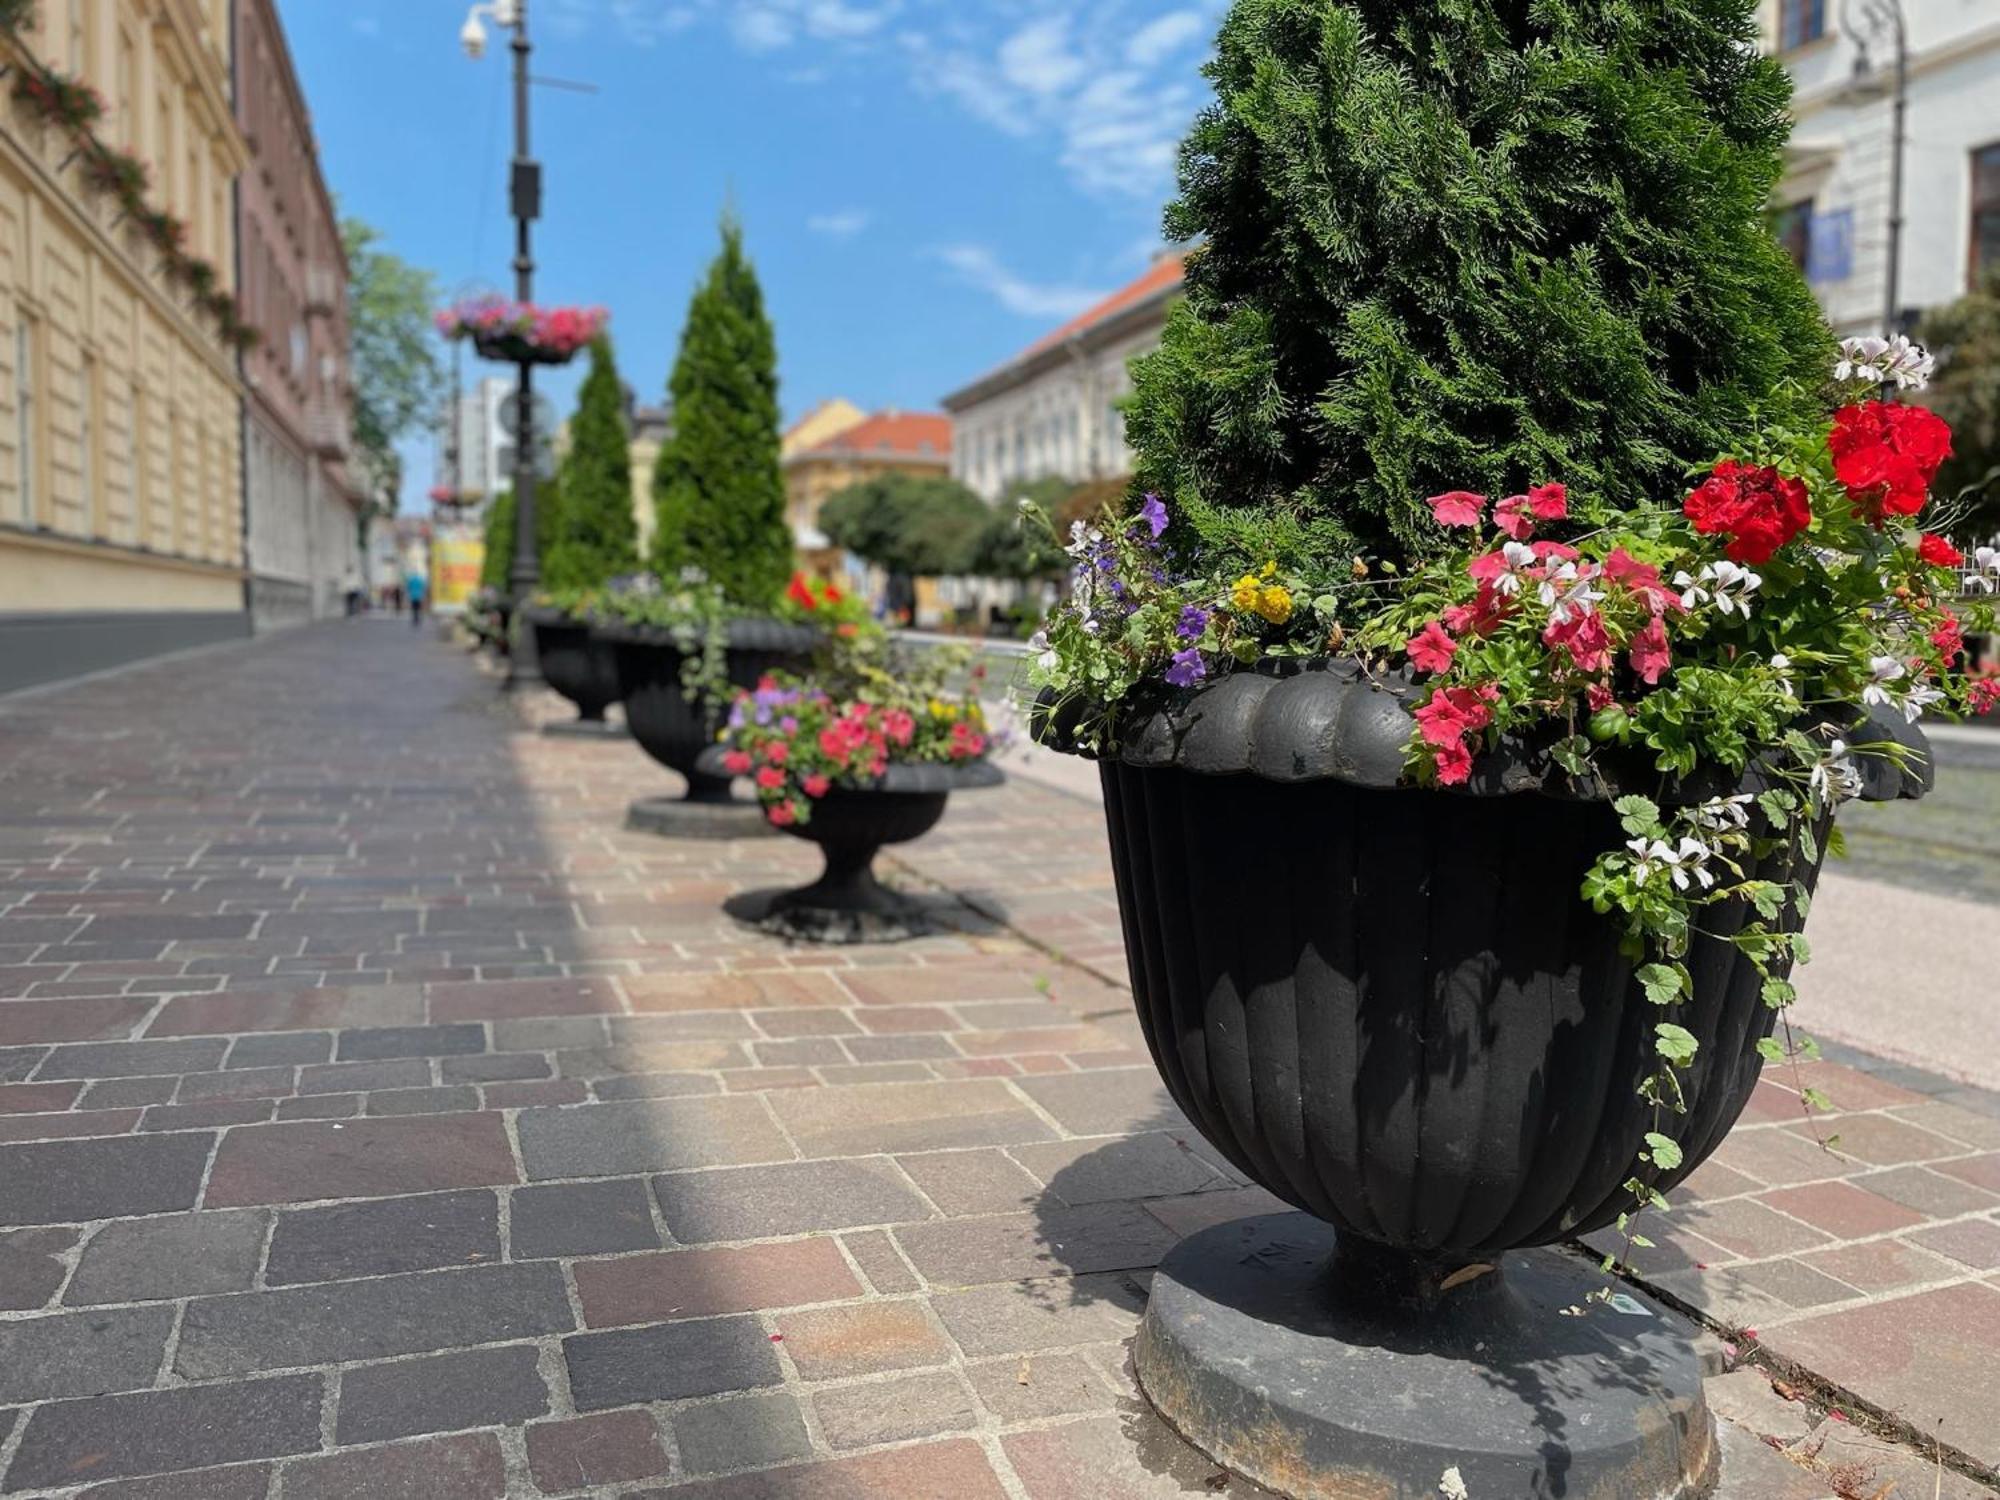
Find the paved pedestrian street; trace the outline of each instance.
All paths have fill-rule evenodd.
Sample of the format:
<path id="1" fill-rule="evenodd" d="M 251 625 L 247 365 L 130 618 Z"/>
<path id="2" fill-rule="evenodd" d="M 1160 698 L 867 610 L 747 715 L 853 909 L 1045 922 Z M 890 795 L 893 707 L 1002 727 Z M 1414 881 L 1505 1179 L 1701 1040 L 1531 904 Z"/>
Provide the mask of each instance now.
<path id="1" fill-rule="evenodd" d="M 943 827 L 894 864 L 956 930 L 894 948 L 793 949 L 732 924 L 724 897 L 809 877 L 818 855 L 795 839 L 685 843 L 622 830 L 625 804 L 673 786 L 632 744 L 541 737 L 554 699 L 509 700 L 462 648 L 388 622 L 318 626 L 0 703 L 0 1493 L 118 1500 L 433 1500 L 670 1494 L 678 1500 L 1251 1496 L 1147 1415 L 1127 1363 L 1149 1269 L 1185 1233 L 1279 1205 L 1224 1167 L 1165 1099 L 1132 1020 L 1100 818 L 1089 800 L 1027 781 L 956 801 Z M 1640 1268 L 1670 1302 L 1708 1316 L 1731 1500 L 1821 1500 L 1830 1494 L 1988 1497 L 2000 1446 L 1991 1364 L 2000 1342 L 2000 1101 L 1860 1054 L 1763 1083 L 1742 1126 L 1685 1189 Z M 1792 1089 L 1809 1080 L 1835 1097 L 1837 1150 L 1815 1144 Z"/>

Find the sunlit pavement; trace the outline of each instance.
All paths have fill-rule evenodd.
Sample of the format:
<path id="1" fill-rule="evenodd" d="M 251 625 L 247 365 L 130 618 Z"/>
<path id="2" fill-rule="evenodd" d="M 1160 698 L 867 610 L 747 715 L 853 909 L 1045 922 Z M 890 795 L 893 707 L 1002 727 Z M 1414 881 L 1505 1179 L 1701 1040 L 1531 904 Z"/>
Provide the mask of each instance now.
<path id="1" fill-rule="evenodd" d="M 501 699 L 480 663 L 427 633 L 370 621 L 335 624 L 0 704 L 0 1492 L 118 1499 L 662 1494 L 703 1497 L 1120 1497 L 1249 1494 L 1162 1430 L 1136 1398 L 1125 1358 L 1150 1267 L 1182 1234 L 1271 1204 L 1218 1163 L 1163 1096 L 1130 1017 L 1115 904 L 1087 767 L 1025 760 L 1009 789 L 957 799 L 944 825 L 896 865 L 955 930 L 895 949 L 795 950 L 734 927 L 718 908 L 729 893 L 805 879 L 817 855 L 787 838 L 691 845 L 622 831 L 626 803 L 672 785 L 633 745 L 543 738 L 528 726 L 558 705 Z M 1839 1107 L 1837 1152 L 1812 1142 L 1789 1076 L 1772 1078 L 1640 1261 L 1657 1289 L 1951 1447 L 1967 1468 L 2000 1463 L 1989 1368 L 2000 1339 L 2000 1103 L 1947 1079 L 1861 1057 L 1811 1070 Z M 1779 1395 L 1752 1369 L 1718 1378 L 1731 1500 L 1822 1500 L 1835 1461 L 1932 1493 L 1919 1460 Z M 1905 927 L 1892 1013 L 1912 1046 L 1934 1027 L 1920 965 L 1956 960 Z M 1831 887 L 1817 923 L 1822 966 L 1838 967 L 1845 886 Z M 1817 1476 L 1757 1441 L 1766 1436 L 1822 1454 Z M 1947 1474 L 1944 1495 L 1989 1493 Z"/>

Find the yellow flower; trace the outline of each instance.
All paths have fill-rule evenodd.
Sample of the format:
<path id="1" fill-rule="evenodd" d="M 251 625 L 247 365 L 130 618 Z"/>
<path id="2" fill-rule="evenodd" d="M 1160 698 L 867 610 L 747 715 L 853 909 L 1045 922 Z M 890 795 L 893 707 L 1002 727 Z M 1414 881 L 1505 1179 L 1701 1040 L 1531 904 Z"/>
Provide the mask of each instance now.
<path id="1" fill-rule="evenodd" d="M 1262 590 L 1256 606 L 1256 612 L 1271 623 L 1281 625 L 1290 620 L 1293 610 L 1292 597 L 1287 589 L 1280 585 L 1270 585 Z"/>
<path id="2" fill-rule="evenodd" d="M 986 723 L 982 706 L 974 701 L 965 705 L 965 713 L 967 721 L 976 729 L 983 729 Z"/>
<path id="3" fill-rule="evenodd" d="M 948 721 L 956 718 L 958 711 L 957 707 L 934 697 L 929 703 L 929 708 L 932 718 Z"/>
<path id="4" fill-rule="evenodd" d="M 1237 610 L 1254 611 L 1258 608 L 1261 591 L 1259 581 L 1254 575 L 1246 574 L 1235 583 L 1231 592 L 1231 603 Z"/>

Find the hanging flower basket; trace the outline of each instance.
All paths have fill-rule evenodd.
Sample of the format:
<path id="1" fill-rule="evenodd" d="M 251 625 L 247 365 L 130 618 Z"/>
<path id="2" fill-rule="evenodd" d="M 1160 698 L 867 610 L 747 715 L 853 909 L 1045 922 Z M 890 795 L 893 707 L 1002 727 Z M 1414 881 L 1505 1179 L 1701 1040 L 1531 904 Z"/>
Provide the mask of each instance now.
<path id="1" fill-rule="evenodd" d="M 602 333 L 609 319 L 603 308 L 547 308 L 487 296 L 457 304 L 436 314 L 435 325 L 448 340 L 470 339 L 480 356 L 499 363 L 565 365 Z"/>
<path id="2" fill-rule="evenodd" d="M 75 133 L 85 133 L 103 117 L 104 105 L 100 96 L 85 83 L 33 62 L 22 62 L 13 85 L 13 96 L 42 122 Z"/>

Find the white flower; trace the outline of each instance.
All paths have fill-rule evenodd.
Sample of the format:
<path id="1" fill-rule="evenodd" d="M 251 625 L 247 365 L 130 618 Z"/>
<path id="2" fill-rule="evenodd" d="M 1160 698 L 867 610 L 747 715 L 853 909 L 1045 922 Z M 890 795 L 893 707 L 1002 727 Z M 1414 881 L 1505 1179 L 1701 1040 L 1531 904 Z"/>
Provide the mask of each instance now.
<path id="1" fill-rule="evenodd" d="M 1911 688 L 1901 704 L 1907 723 L 1916 724 L 1927 708 L 1945 700 L 1946 695 L 1938 688 L 1927 683 L 1919 683 Z"/>
<path id="2" fill-rule="evenodd" d="M 1745 793 L 1732 796 L 1713 799 L 1692 809 L 1691 816 L 1696 825 L 1709 831 L 1722 832 L 1731 828 L 1742 829 L 1748 826 L 1749 806 L 1754 799 L 1753 794 Z"/>
<path id="3" fill-rule="evenodd" d="M 1871 706 L 1882 707 L 1899 706 L 1899 697 L 1889 689 L 1888 684 L 1901 681 L 1908 676 L 1908 667 L 1900 658 L 1888 655 L 1878 655 L 1871 658 L 1870 664 L 1871 680 L 1862 693 L 1862 700 Z"/>
<path id="4" fill-rule="evenodd" d="M 1901 389 L 1924 389 L 1935 370 L 1935 358 L 1922 346 L 1900 334 L 1889 340 L 1872 336 L 1842 340 L 1841 357 L 1835 368 L 1835 380 L 1877 384 L 1892 381 Z"/>
<path id="5" fill-rule="evenodd" d="M 1683 609 L 1691 612 L 1700 605 L 1709 601 L 1711 594 L 1700 586 L 1700 581 L 1684 570 L 1676 572 L 1673 580 L 1674 586 L 1682 591 L 1680 596 Z"/>
<path id="6" fill-rule="evenodd" d="M 1046 630 L 1038 630 L 1027 643 L 1029 651 L 1035 654 L 1035 661 L 1038 669 L 1046 673 L 1052 673 L 1058 668 L 1060 661 L 1059 653 L 1052 648 Z"/>
<path id="7" fill-rule="evenodd" d="M 1827 752 L 1810 775 L 1810 789 L 1817 802 L 1824 808 L 1861 795 L 1863 783 L 1860 772 L 1849 755 L 1849 748 L 1844 740 L 1834 739 L 1829 746 Z"/>
<path id="8" fill-rule="evenodd" d="M 1796 697 L 1796 689 L 1790 674 L 1792 664 L 1788 656 L 1781 653 L 1772 654 L 1769 663 L 1770 668 L 1779 675 L 1779 685 L 1782 692 L 1791 697 Z"/>
<path id="9" fill-rule="evenodd" d="M 1705 866 L 1712 852 L 1708 847 L 1692 837 L 1683 837 L 1676 852 L 1676 862 L 1672 873 L 1677 889 L 1688 890 L 1691 879 L 1704 890 L 1712 888 L 1716 879 Z"/>
<path id="10" fill-rule="evenodd" d="M 1761 587 L 1762 577 L 1753 571 L 1732 561 L 1722 560 L 1704 566 L 1698 576 L 1691 576 L 1684 570 L 1676 573 L 1673 584 L 1682 590 L 1681 602 L 1684 609 L 1690 611 L 1711 600 L 1724 616 L 1739 613 L 1747 620 L 1751 613 L 1750 596 Z"/>
<path id="11" fill-rule="evenodd" d="M 1551 622 L 1561 625 L 1593 613 L 1595 605 L 1605 597 L 1603 592 L 1590 587 L 1597 576 L 1597 570 L 1590 565 L 1565 561 L 1545 575 L 1539 590 L 1540 602 L 1549 608 Z"/>
<path id="12" fill-rule="evenodd" d="M 1889 341 L 1873 336 L 1847 338 L 1840 343 L 1841 358 L 1835 366 L 1835 380 L 1840 381 L 1859 380 L 1871 383 L 1879 383 L 1885 378 L 1881 361 L 1890 349 Z"/>
<path id="13" fill-rule="evenodd" d="M 1994 577 L 1988 575 L 2000 575 L 2000 548 L 1987 546 L 1974 549 L 1973 559 L 1975 571 L 1966 578 L 1967 586 L 1990 593 L 1995 591 Z"/>

